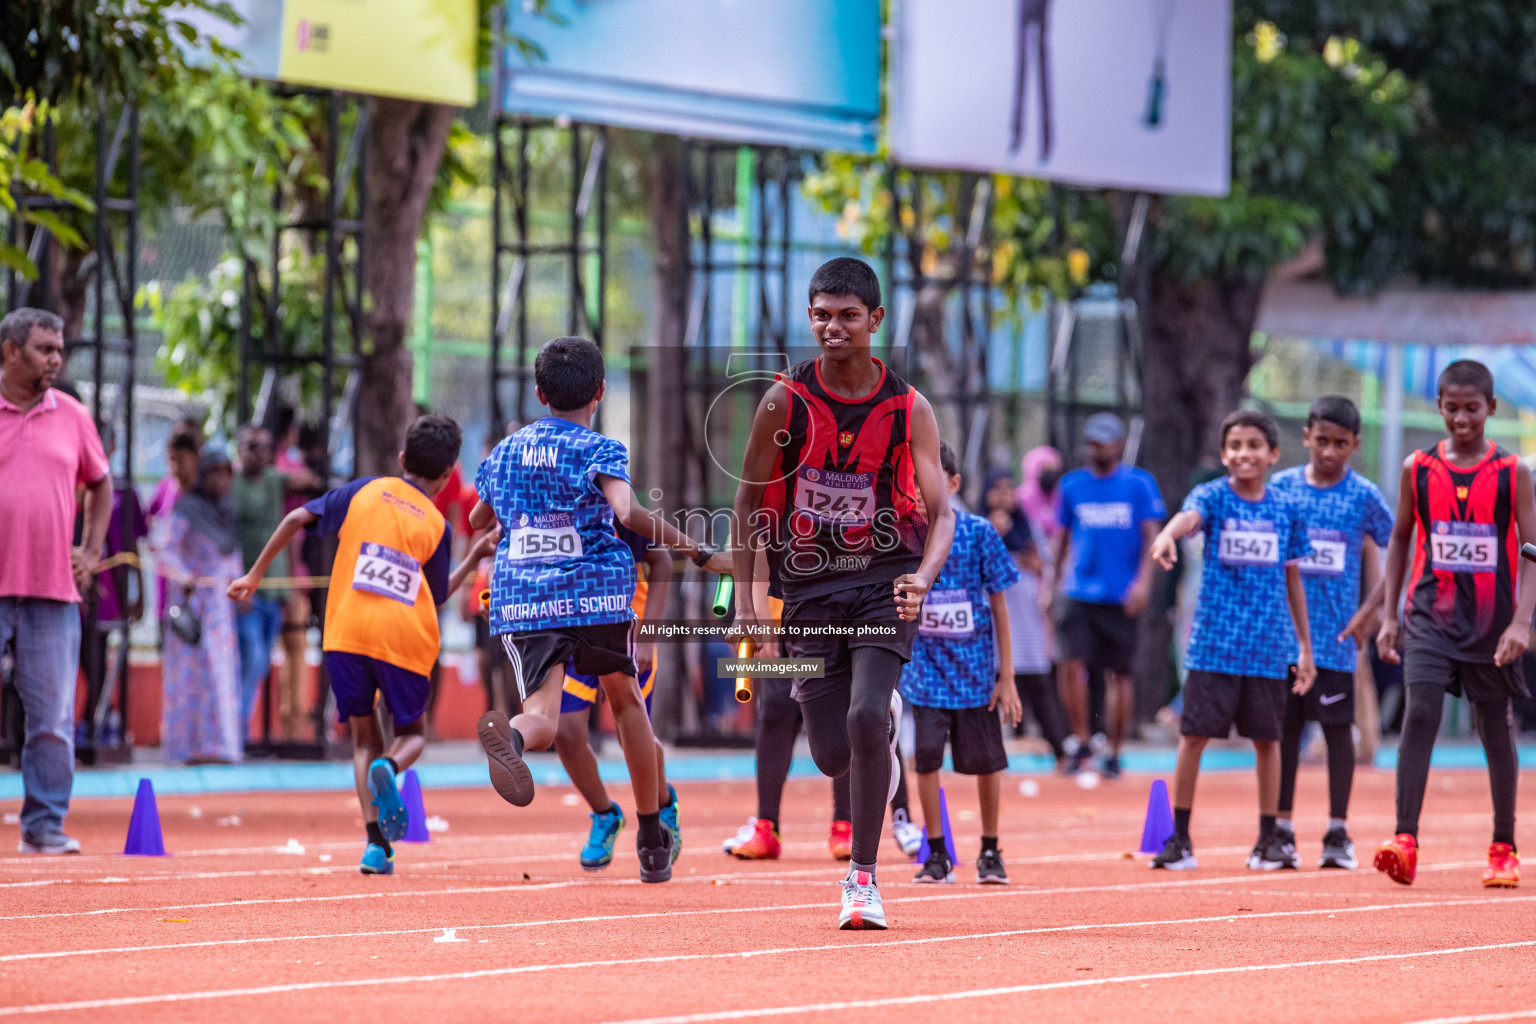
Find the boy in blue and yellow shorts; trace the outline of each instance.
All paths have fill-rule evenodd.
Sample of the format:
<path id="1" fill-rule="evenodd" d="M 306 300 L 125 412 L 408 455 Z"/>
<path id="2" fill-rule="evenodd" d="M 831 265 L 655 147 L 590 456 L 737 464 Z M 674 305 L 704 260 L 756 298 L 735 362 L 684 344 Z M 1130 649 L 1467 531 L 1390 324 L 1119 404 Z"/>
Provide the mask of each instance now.
<path id="1" fill-rule="evenodd" d="M 597 701 L 601 684 L 599 676 L 577 672 L 573 660 L 567 661 L 555 747 L 563 767 L 591 809 L 591 830 L 579 857 L 583 869 L 593 872 L 611 864 L 615 842 L 626 821 L 622 809 L 609 798 L 588 740 L 588 727 L 591 711 Z M 631 608 L 637 620 L 645 622 L 648 605 L 655 619 L 666 606 L 664 588 L 672 576 L 672 558 L 665 550 L 618 523 L 615 529 L 635 559 L 638 576 Z M 682 841 L 679 822 L 677 793 L 665 779 L 664 751 L 659 741 L 655 740 L 661 823 L 672 835 L 671 859 L 674 864 L 680 853 Z M 654 643 L 636 645 L 637 679 L 646 710 L 650 714 L 654 669 Z M 652 585 L 658 587 L 656 602 L 648 602 Z"/>
<path id="2" fill-rule="evenodd" d="M 448 482 L 459 452 L 462 431 L 451 418 L 425 415 L 410 425 L 400 457 L 404 477 L 362 478 L 330 492 L 287 514 L 246 576 L 229 584 L 228 597 L 241 602 L 253 594 L 273 560 L 306 527 L 339 537 L 327 599 L 323 646 L 326 670 L 336 699 L 339 720 L 348 724 L 353 738 L 356 782 L 369 840 L 360 865 L 363 874 L 390 874 L 393 870 L 391 842 L 404 836 L 409 819 L 394 779 L 418 758 L 426 744 L 422 720 L 430 691 L 429 674 L 440 648 L 437 610 L 493 547 L 497 534 L 489 533 L 473 545 L 458 568 L 449 574 L 450 528 L 430 500 Z M 378 705 L 381 694 L 392 715 L 395 736 L 386 751 Z"/>

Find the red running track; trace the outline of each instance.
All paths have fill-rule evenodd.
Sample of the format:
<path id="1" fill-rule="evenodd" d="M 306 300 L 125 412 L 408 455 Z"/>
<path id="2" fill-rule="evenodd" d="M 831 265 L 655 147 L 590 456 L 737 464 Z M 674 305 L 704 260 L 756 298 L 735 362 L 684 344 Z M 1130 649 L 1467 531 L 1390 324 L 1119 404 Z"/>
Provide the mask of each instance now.
<path id="1" fill-rule="evenodd" d="M 1483 890 L 1479 880 L 1492 817 L 1484 773 L 1440 770 L 1431 779 L 1418 884 L 1399 887 L 1368 868 L 1352 873 L 1315 871 L 1326 802 L 1322 769 L 1304 768 L 1298 801 L 1303 871 L 1255 874 L 1242 866 L 1257 829 L 1251 774 L 1210 775 L 1201 780 L 1193 830 L 1202 869 L 1184 874 L 1153 873 L 1135 856 L 1150 779 L 1134 776 L 1090 790 L 1047 777 L 1033 799 L 1006 783 L 1002 843 L 1013 885 L 977 887 L 968 867 L 952 887 L 919 886 L 887 837 L 880 872 L 891 929 L 885 933 L 836 931 L 839 868 L 825 851 L 829 791 L 824 781 L 792 781 L 785 801 L 785 856 L 777 862 L 734 862 L 718 849 L 751 810 L 752 786 L 741 783 L 682 787 L 685 850 L 671 884 L 640 885 L 629 829 L 609 870 L 585 875 L 575 860 L 587 821 L 569 789 L 544 789 L 529 809 L 510 808 L 488 790 L 428 791 L 427 810 L 451 825 L 425 846 L 400 845 L 392 878 L 359 876 L 361 820 L 353 798 L 339 793 L 229 794 L 162 798 L 168 859 L 126 858 L 103 852 L 122 847 L 130 801 L 77 800 L 69 822 L 89 853 L 72 858 L 0 858 L 0 1017 L 128 1022 L 532 1020 L 547 1024 L 583 1021 L 894 1020 L 1105 1021 L 1536 1021 L 1536 890 Z M 1366 771 L 1357 778 L 1353 827 L 1363 860 L 1392 827 L 1392 774 Z M 974 786 L 952 776 L 946 779 L 962 860 L 974 860 L 977 830 Z M 293 838 L 304 852 L 276 852 Z"/>

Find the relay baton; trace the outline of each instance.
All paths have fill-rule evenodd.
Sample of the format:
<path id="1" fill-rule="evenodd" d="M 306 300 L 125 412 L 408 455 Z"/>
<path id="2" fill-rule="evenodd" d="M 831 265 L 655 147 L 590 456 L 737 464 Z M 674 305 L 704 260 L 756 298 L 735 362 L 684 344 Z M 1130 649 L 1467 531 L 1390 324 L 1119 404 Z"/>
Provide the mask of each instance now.
<path id="1" fill-rule="evenodd" d="M 732 604 L 734 591 L 734 578 L 729 575 L 720 575 L 712 607 L 713 614 L 717 617 L 724 618 L 729 612 Z"/>
<path id="2" fill-rule="evenodd" d="M 735 682 L 735 698 L 740 703 L 747 703 L 751 701 L 753 695 L 751 678 L 744 676 L 737 676 Z M 742 639 L 737 646 L 738 657 L 744 659 L 748 657 L 750 652 L 750 643 L 749 639 Z"/>
<path id="3" fill-rule="evenodd" d="M 1526 543 L 1521 546 L 1521 552 L 1522 557 L 1529 561 L 1536 562 L 1536 543 Z"/>

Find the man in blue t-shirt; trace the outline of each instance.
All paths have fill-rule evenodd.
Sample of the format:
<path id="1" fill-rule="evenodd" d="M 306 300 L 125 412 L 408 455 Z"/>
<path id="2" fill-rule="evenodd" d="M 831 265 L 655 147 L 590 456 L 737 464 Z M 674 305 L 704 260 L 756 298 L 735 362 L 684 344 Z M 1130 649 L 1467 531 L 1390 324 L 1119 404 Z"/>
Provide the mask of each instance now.
<path id="1" fill-rule="evenodd" d="M 1158 485 L 1148 472 L 1122 463 L 1126 434 L 1124 421 L 1110 412 L 1091 415 L 1084 427 L 1087 466 L 1066 474 L 1058 485 L 1061 529 L 1057 541 L 1057 637 L 1060 648 L 1060 688 L 1078 742 L 1064 766 L 1068 772 L 1079 770 L 1094 752 L 1090 729 L 1088 706 L 1088 669 L 1095 668 L 1104 674 L 1109 749 L 1102 766 L 1106 778 L 1120 775 L 1120 751 L 1134 705 L 1132 672 L 1140 612 L 1147 606 L 1152 576 L 1151 543 L 1166 513 Z"/>
<path id="2" fill-rule="evenodd" d="M 953 867 L 941 827 L 939 776 L 947 739 L 956 773 L 977 776 L 982 836 L 976 865 L 979 884 L 1008 884 L 998 844 L 1001 775 L 1008 767 L 998 710 L 1012 726 L 1022 719 L 1022 706 L 1012 678 L 1008 616 L 1004 591 L 1019 581 L 1019 574 L 997 531 L 987 519 L 957 510 L 954 537 L 946 561 L 922 605 L 911 661 L 903 668 L 900 684 L 902 696 L 912 707 L 915 730 L 914 767 L 929 840 L 929 855 L 914 881 L 921 883 L 953 883 Z M 958 492 L 962 480 L 955 451 L 946 443 L 940 442 L 940 462 L 951 497 Z"/>
<path id="3" fill-rule="evenodd" d="M 1174 792 L 1175 833 L 1151 862 L 1154 869 L 1189 870 L 1197 866 L 1188 829 L 1201 756 L 1209 739 L 1227 737 L 1232 727 L 1255 744 L 1261 832 L 1247 863 L 1251 870 L 1272 870 L 1288 866 L 1288 857 L 1275 834 L 1279 783 L 1279 745 L 1288 675 L 1293 693 L 1306 694 L 1315 677 L 1305 595 L 1299 564 L 1312 550 L 1297 501 L 1264 481 L 1268 470 L 1280 458 L 1278 428 L 1271 416 L 1243 409 L 1228 415 L 1221 428 L 1221 459 L 1229 475 L 1198 486 L 1152 543 L 1153 557 L 1167 570 L 1177 564 L 1177 540 L 1199 531 L 1204 537 L 1203 569 L 1186 660 L 1187 671 Z M 1290 667 L 1287 614 L 1298 642 L 1294 671 Z"/>
<path id="4" fill-rule="evenodd" d="M 1393 514 L 1377 487 L 1349 467 L 1349 459 L 1359 447 L 1360 413 L 1351 400 L 1331 394 L 1320 398 L 1311 406 L 1303 436 L 1311 461 L 1274 475 L 1270 487 L 1298 500 L 1314 551 L 1300 563 L 1317 669 L 1317 683 L 1304 695 L 1287 696 L 1280 752 L 1281 772 L 1276 833 L 1289 854 L 1290 868 L 1299 866 L 1291 817 L 1302 732 L 1306 721 L 1317 721 L 1327 742 L 1331 822 L 1323 840 L 1322 868 L 1353 869 L 1358 865 L 1346 822 L 1355 764 L 1354 737 L 1357 649 L 1355 630 L 1366 634 L 1368 615 L 1357 620 L 1364 567 L 1366 591 L 1373 591 L 1380 574 L 1377 547 L 1387 545 L 1394 525 Z M 1291 637 L 1293 659 L 1298 648 Z"/>
<path id="5" fill-rule="evenodd" d="M 567 662 L 577 672 L 597 676 L 609 701 L 634 790 L 641 881 L 660 882 L 670 879 L 673 839 L 660 820 L 656 747 L 633 656 L 635 558 L 615 531 L 615 521 L 642 536 L 680 551 L 710 572 L 729 573 L 731 560 L 697 544 L 639 504 L 629 478 L 625 446 L 591 429 L 592 418 L 605 390 L 603 355 L 587 338 L 565 337 L 546 342 L 535 361 L 536 396 L 551 413 L 502 440 L 481 465 L 475 482 L 479 499 L 469 519 L 477 531 L 497 521 L 503 530 L 491 573 L 488 609 L 492 633 L 502 637 L 523 702 L 523 712 L 509 722 L 504 712 L 488 711 L 478 722 L 478 734 L 488 758 L 492 785 L 507 802 L 526 807 L 535 791 L 523 751 L 546 749 L 555 741 Z"/>

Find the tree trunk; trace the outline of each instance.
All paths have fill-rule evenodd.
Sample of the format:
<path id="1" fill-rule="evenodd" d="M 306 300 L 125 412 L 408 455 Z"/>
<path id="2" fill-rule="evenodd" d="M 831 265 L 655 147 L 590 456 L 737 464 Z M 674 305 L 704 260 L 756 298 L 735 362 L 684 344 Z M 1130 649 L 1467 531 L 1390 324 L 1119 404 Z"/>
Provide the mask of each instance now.
<path id="1" fill-rule="evenodd" d="M 1139 463 L 1154 475 L 1171 514 L 1180 508 L 1202 459 L 1217 457 L 1220 421 L 1242 401 L 1253 360 L 1250 348 L 1263 282 L 1227 282 L 1205 279 L 1190 282 L 1153 270 L 1145 289 L 1143 384 L 1145 431 Z M 1171 576 L 1160 574 L 1151 611 L 1141 619 L 1136 669 L 1138 719 L 1148 718 L 1166 703 L 1170 684 L 1173 592 Z"/>
<path id="2" fill-rule="evenodd" d="M 964 423 L 958 401 L 967 353 L 954 357 L 947 341 L 946 306 L 953 289 L 946 284 L 930 283 L 923 284 L 914 297 L 914 311 L 910 330 L 909 379 L 920 381 L 934 410 L 941 438 L 947 440 L 959 452 L 963 453 L 966 447 L 968 423 Z"/>
<path id="3" fill-rule="evenodd" d="M 363 211 L 364 247 L 362 274 L 367 299 L 356 415 L 357 474 L 386 475 L 399 471 L 397 459 L 406 426 L 414 416 L 412 396 L 412 359 L 405 343 L 412 319 L 415 285 L 417 243 L 422 231 L 428 200 L 443 156 L 454 111 L 450 106 L 376 97 L 373 101 L 366 142 L 366 203 Z"/>
<path id="4" fill-rule="evenodd" d="M 647 479 L 636 484 L 643 504 L 658 509 L 673 523 L 681 522 L 677 515 L 686 505 L 686 382 L 687 367 L 682 347 L 686 330 L 690 289 L 688 265 L 687 172 L 679 140 L 669 136 L 655 135 L 642 161 L 644 192 L 653 245 L 653 282 L 656 300 L 650 328 L 646 393 L 632 421 L 645 425 L 644 435 L 632 438 L 637 446 L 643 446 Z M 658 644 L 654 723 L 658 736 L 670 740 L 679 730 L 688 678 L 681 645 L 662 643 Z M 670 586 L 666 618 L 684 618 L 682 587 Z"/>

